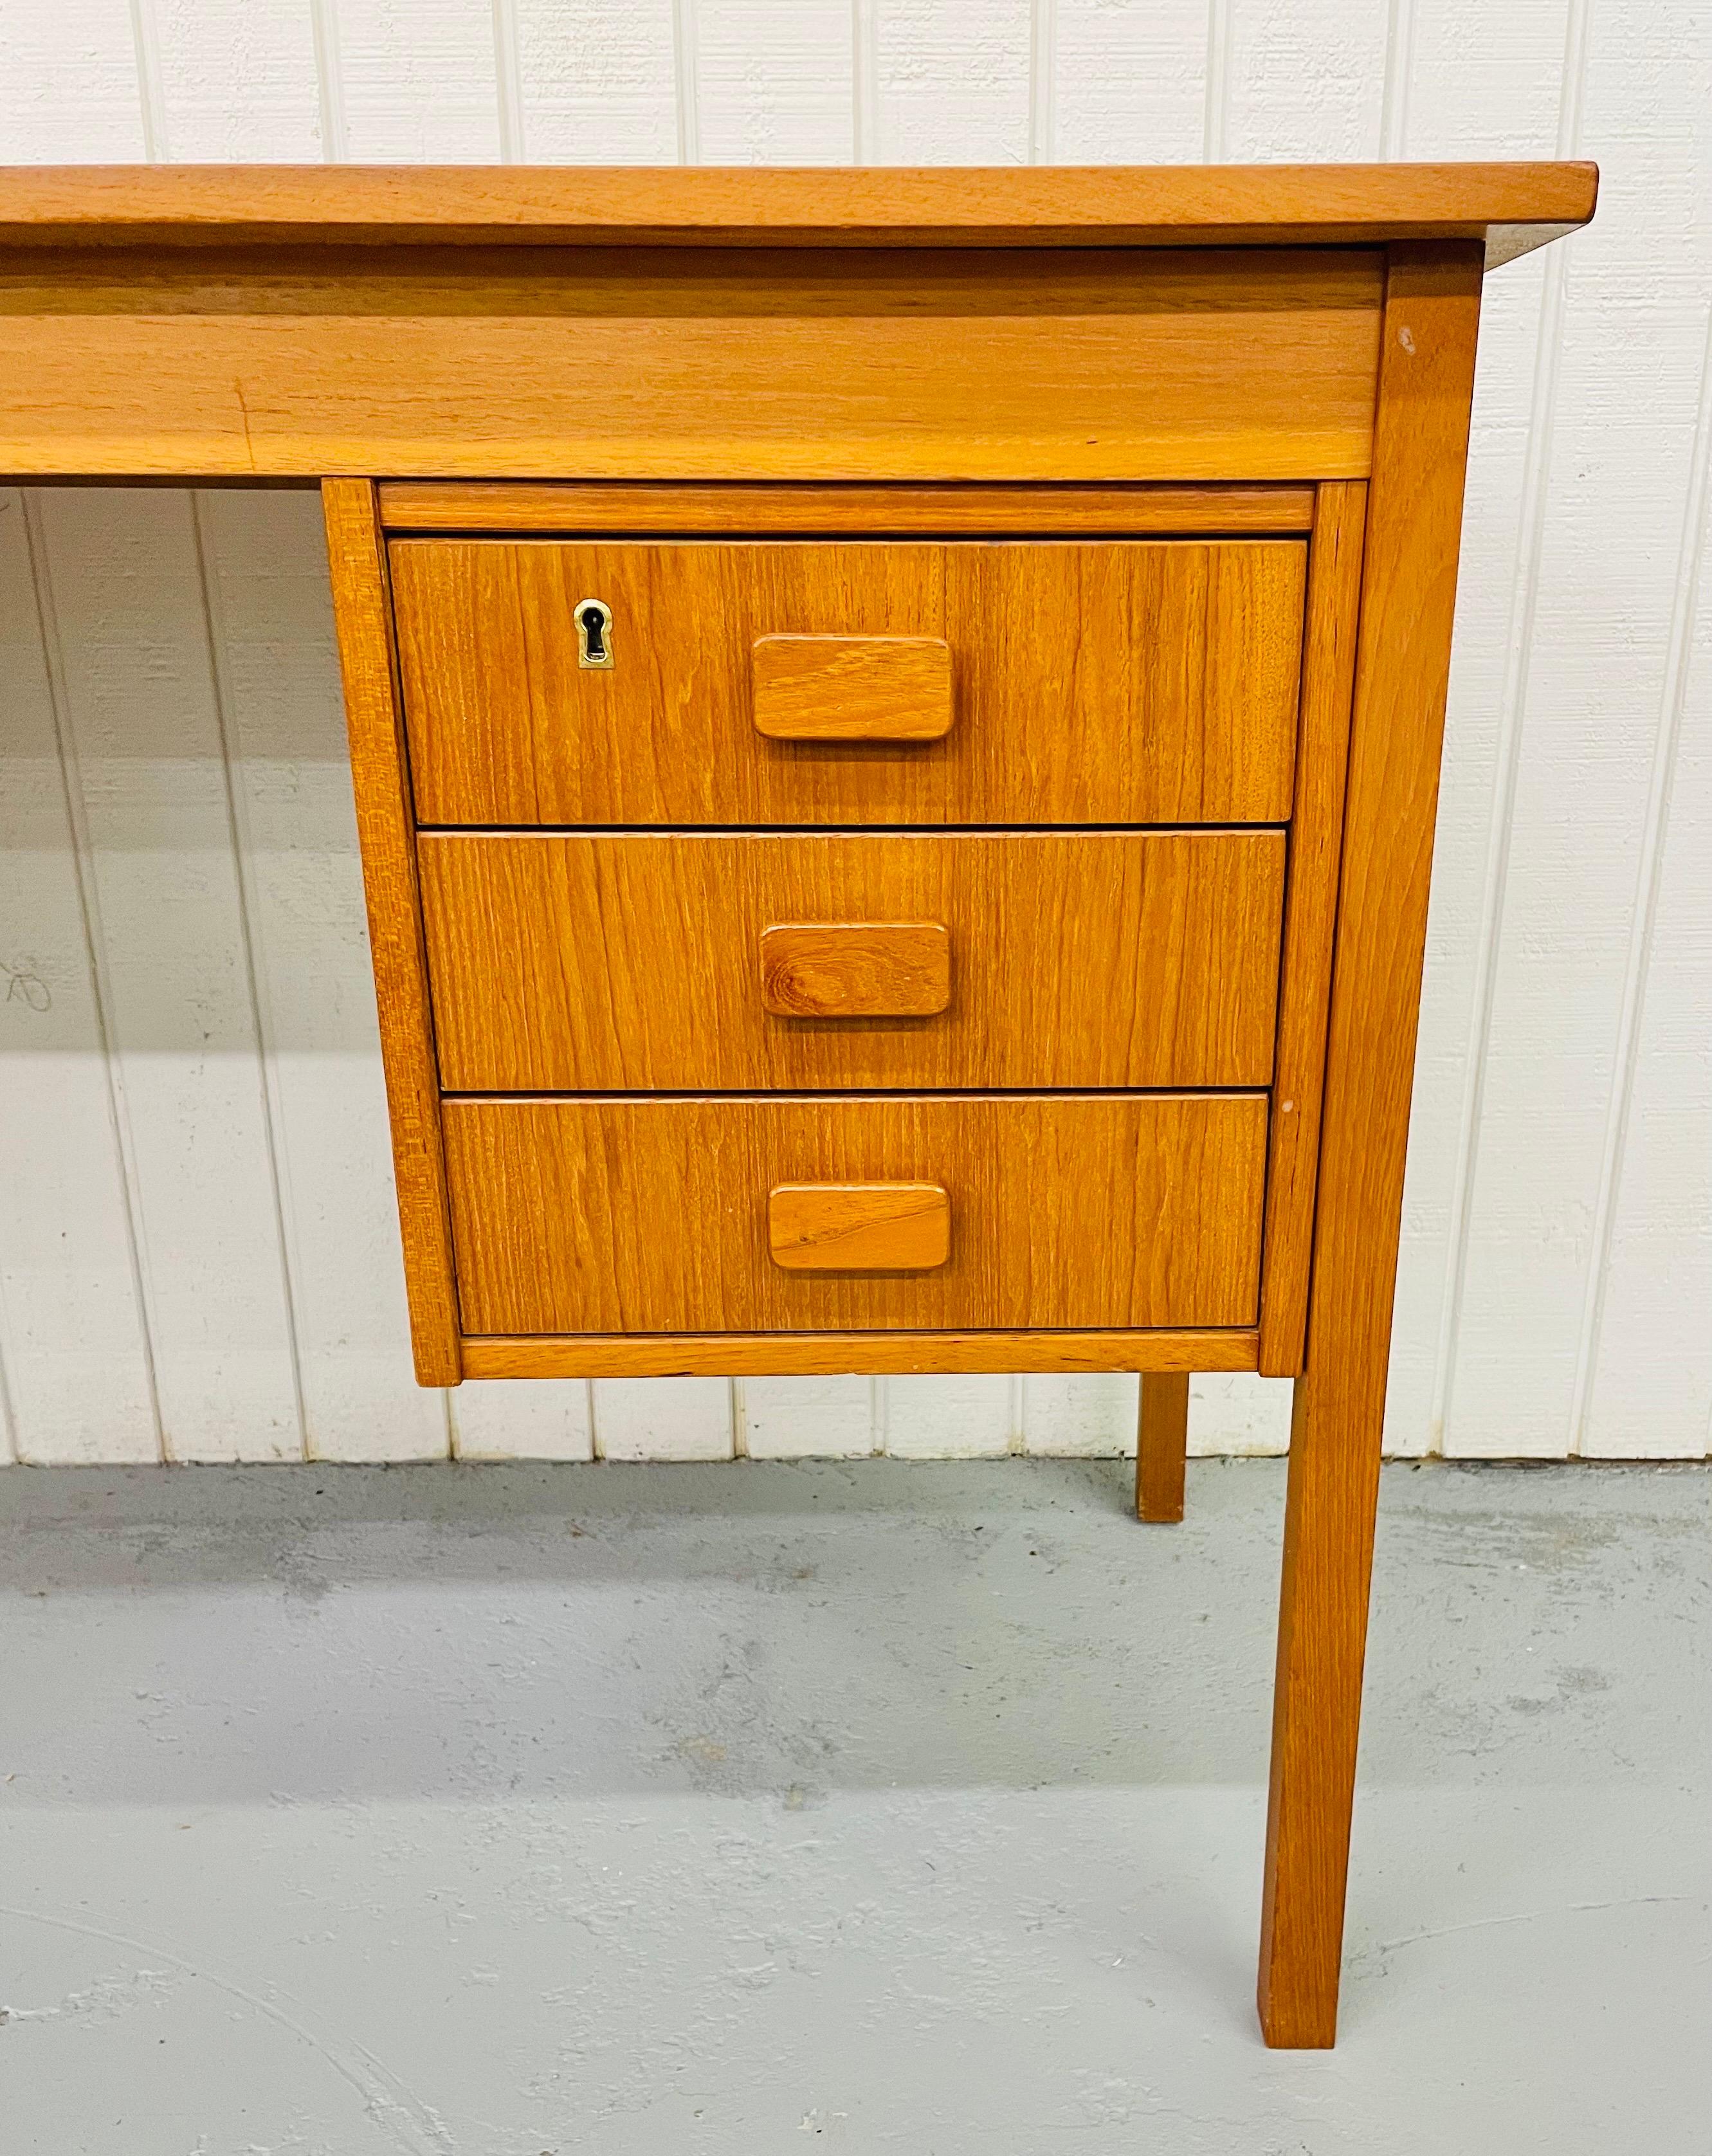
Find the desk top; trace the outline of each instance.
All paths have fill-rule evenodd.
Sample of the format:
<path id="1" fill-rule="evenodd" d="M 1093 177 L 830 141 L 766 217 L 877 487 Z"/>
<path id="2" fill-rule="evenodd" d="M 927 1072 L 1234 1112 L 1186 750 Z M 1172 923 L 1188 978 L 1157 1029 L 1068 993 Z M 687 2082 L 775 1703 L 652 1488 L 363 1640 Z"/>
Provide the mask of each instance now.
<path id="1" fill-rule="evenodd" d="M 830 169 L 204 165 L 0 167 L 0 246 L 441 244 L 1028 247 L 1343 244 L 1428 238 L 1484 240 L 1489 268 L 1589 220 L 1595 208 L 1598 169 L 1589 162 L 1516 162 L 1375 165 Z"/>
<path id="2" fill-rule="evenodd" d="M 0 169 L 0 470 L 16 477 L 310 480 L 345 475 L 403 479 L 961 481 L 1306 481 L 1367 475 L 1386 279 L 1400 249 L 1478 274 L 1591 218 L 1598 177 L 1591 164 L 840 170 L 202 167 Z"/>

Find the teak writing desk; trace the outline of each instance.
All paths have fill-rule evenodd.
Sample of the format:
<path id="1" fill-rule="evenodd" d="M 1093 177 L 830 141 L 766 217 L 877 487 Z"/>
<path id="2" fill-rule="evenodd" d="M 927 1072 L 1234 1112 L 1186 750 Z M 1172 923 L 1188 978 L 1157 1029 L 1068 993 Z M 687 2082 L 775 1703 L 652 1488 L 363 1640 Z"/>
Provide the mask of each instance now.
<path id="1" fill-rule="evenodd" d="M 321 482 L 344 672 L 417 1365 L 423 1383 L 536 1374 L 1125 1368 L 1143 1373 L 1138 1494 L 1144 1517 L 1178 1516 L 1188 1373 L 1234 1368 L 1295 1378 L 1258 1997 L 1269 2043 L 1333 2042 L 1381 1419 L 1478 315 L 1484 271 L 1592 216 L 1591 166 L 1520 164 L 1330 168 L 860 172 L 99 168 L 0 175 L 0 461 L 17 477 Z"/>

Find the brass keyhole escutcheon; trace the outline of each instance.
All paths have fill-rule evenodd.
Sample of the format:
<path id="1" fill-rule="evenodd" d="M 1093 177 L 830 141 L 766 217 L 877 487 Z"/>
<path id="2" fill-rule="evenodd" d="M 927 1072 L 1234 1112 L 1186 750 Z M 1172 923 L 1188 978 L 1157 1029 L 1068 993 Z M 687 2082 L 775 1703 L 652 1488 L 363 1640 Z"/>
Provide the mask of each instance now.
<path id="1" fill-rule="evenodd" d="M 611 608 L 598 599 L 587 598 L 577 603 L 575 612 L 578 638 L 580 668 L 609 669 L 613 664 L 611 640 Z"/>

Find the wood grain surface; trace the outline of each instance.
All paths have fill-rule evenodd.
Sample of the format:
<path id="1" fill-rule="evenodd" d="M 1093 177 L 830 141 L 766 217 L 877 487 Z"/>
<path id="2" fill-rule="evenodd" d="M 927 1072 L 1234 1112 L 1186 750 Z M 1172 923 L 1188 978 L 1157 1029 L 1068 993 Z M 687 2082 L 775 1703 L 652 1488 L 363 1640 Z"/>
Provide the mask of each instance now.
<path id="1" fill-rule="evenodd" d="M 751 706 L 756 730 L 770 739 L 812 741 L 925 741 L 941 738 L 950 730 L 953 715 L 951 651 L 943 638 L 766 635 L 757 639 L 751 650 Z"/>
<path id="2" fill-rule="evenodd" d="M 761 998 L 764 1009 L 775 1016 L 802 1019 L 934 1016 L 947 1009 L 951 993 L 951 940 L 946 928 L 938 921 L 836 921 L 768 926 L 760 937 Z"/>
<path id="3" fill-rule="evenodd" d="M 1261 1312 L 1261 1373 L 1271 1376 L 1294 1376 L 1302 1367 L 1313 1254 L 1314 1205 L 1325 1040 L 1334 942 L 1361 572 L 1365 488 L 1358 483 L 1330 482 L 1321 488 L 1311 547 L 1294 808 L 1290 829 L 1284 943 L 1268 1185 L 1266 1254 Z"/>
<path id="4" fill-rule="evenodd" d="M 438 166 L 228 164 L 18 166 L 0 172 L 0 241 L 8 244 L 126 240 L 137 244 L 455 241 L 474 245 L 524 238 L 536 243 L 800 243 L 1067 245 L 1189 239 L 1220 247 L 1258 239 L 1286 245 L 1440 234 L 1482 238 L 1492 225 L 1564 226 L 1592 214 L 1598 172 L 1590 163 L 1467 162 L 1432 164 L 833 168 Z"/>
<path id="5" fill-rule="evenodd" d="M 1013 1327 L 1248 1327 L 1255 1321 L 1266 1113 L 1263 1095 L 1149 1095 L 447 1101 L 443 1110 L 464 1328 L 471 1333 Z M 947 1263 L 920 1276 L 859 1276 L 782 1271 L 768 1255 L 766 1197 L 783 1182 L 935 1181 L 947 1190 L 958 1226 Z"/>
<path id="6" fill-rule="evenodd" d="M 1378 251 L 848 251 L 428 246 L 116 248 L 94 244 L 0 253 L 0 466 L 15 474 L 276 477 L 346 475 L 490 479 L 1254 480 L 1364 475 L 1369 459 L 1382 260 Z"/>
<path id="7" fill-rule="evenodd" d="M 841 533 L 1065 535 L 1307 531 L 1312 522 L 1315 490 L 1310 486 L 1209 485 L 1189 487 L 1143 483 L 1100 487 L 1061 483 L 1023 487 L 990 483 L 947 486 L 744 483 L 690 485 L 660 481 L 584 483 L 403 480 L 381 484 L 382 518 L 391 531 L 584 534 L 740 534 Z"/>
<path id="8" fill-rule="evenodd" d="M 774 1263 L 788 1271 L 911 1272 L 933 1270 L 946 1263 L 951 1250 L 951 1221 L 949 1194 L 937 1183 L 790 1183 L 776 1186 L 767 1195 L 767 1248 Z"/>
<path id="9" fill-rule="evenodd" d="M 1253 1371 L 1258 1337 L 1252 1328 L 930 1332 L 891 1328 L 880 1332 L 593 1335 L 466 1336 L 463 1347 L 466 1375 L 474 1378 L 555 1380 L 669 1376 L 819 1375 L 872 1374 L 1011 1373 L 1025 1365 L 1033 1373 L 1094 1375 L 1120 1371 Z"/>
<path id="10" fill-rule="evenodd" d="M 417 813 L 428 825 L 779 823 L 1202 823 L 1284 820 L 1290 812 L 1307 547 L 1295 540 L 956 543 L 579 543 L 405 539 L 391 547 Z M 952 649 L 957 720 L 945 741 L 900 745 L 768 742 L 753 728 L 749 654 L 759 635 L 943 636 Z M 578 671 L 574 605 L 592 595 L 612 607 L 616 665 Z"/>
<path id="11" fill-rule="evenodd" d="M 1176 1523 L 1183 1518 L 1190 1372 L 1154 1371 L 1144 1374 L 1139 1398 L 1135 1495 L 1137 1518 L 1147 1523 Z"/>
<path id="12" fill-rule="evenodd" d="M 1480 249 L 1466 245 L 1398 249 L 1389 275 L 1375 475 L 1370 495 L 1316 1209 L 1315 1254 L 1305 1373 L 1296 1383 L 1289 1457 L 1259 1983 L 1260 2019 L 1269 2045 L 1320 2048 L 1334 2042 L 1385 1394 L 1481 285 Z"/>
<path id="13" fill-rule="evenodd" d="M 403 742 L 389 613 L 386 562 L 372 485 L 361 480 L 330 480 L 323 488 L 325 521 L 341 655 L 347 726 L 417 1377 L 424 1386 L 459 1383 L 459 1319 L 441 1144 L 439 1111 Z"/>
<path id="14" fill-rule="evenodd" d="M 1278 831 L 905 834 L 433 834 L 418 841 L 442 1083 L 454 1091 L 1265 1086 L 1271 1075 L 1285 848 Z M 942 923 L 951 943 L 951 1000 L 941 1016 L 828 1021 L 779 1018 L 766 1009 L 759 957 L 763 934 L 776 924 L 864 921 Z"/>

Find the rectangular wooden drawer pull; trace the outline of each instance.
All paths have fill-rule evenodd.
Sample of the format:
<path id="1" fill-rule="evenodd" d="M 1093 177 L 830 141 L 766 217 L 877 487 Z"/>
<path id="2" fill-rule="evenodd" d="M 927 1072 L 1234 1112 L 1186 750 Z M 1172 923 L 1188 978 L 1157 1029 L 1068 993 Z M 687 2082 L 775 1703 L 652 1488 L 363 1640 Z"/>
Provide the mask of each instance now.
<path id="1" fill-rule="evenodd" d="M 768 1194 L 769 1249 L 774 1262 L 785 1270 L 888 1272 L 927 1271 L 945 1265 L 949 1255 L 950 1214 L 948 1193 L 939 1184 L 919 1183 L 777 1185 Z"/>
<path id="2" fill-rule="evenodd" d="M 950 1003 L 950 938 L 945 926 L 933 921 L 777 924 L 764 930 L 761 941 L 761 998 L 767 1011 L 784 1017 L 832 1019 L 877 1016 L 923 1016 L 944 1012 Z"/>
<path id="3" fill-rule="evenodd" d="M 952 723 L 951 651 L 944 639 L 919 637 L 771 635 L 756 639 L 751 658 L 754 723 L 759 733 L 770 738 L 809 741 L 925 741 L 945 737 Z"/>

